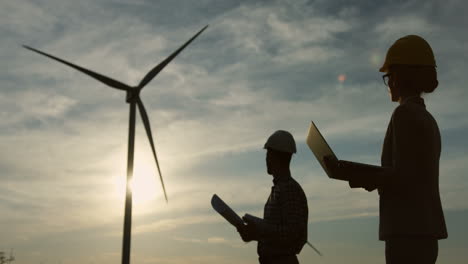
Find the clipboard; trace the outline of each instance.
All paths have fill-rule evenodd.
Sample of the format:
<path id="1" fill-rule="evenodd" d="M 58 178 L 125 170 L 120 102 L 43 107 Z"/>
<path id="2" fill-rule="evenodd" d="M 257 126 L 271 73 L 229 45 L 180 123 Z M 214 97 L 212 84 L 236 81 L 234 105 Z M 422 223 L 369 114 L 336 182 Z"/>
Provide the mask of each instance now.
<path id="1" fill-rule="evenodd" d="M 245 224 L 241 217 L 235 212 L 219 197 L 215 194 L 214 193 L 211 200 L 211 204 L 215 211 L 216 211 L 231 224 L 237 228 L 241 227 Z"/>

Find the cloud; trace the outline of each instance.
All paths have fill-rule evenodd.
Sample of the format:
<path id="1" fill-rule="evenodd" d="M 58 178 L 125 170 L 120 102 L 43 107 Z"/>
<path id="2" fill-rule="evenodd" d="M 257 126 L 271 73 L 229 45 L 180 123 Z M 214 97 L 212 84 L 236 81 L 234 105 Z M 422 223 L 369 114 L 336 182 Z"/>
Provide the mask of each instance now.
<path id="1" fill-rule="evenodd" d="M 177 241 L 193 243 L 202 243 L 221 244 L 226 244 L 230 243 L 228 240 L 222 237 L 209 237 L 205 240 L 200 239 L 190 238 L 174 237 L 173 239 Z"/>
<path id="2" fill-rule="evenodd" d="M 336 34 L 348 31 L 353 27 L 349 22 L 339 18 L 322 16 L 314 11 L 314 7 L 300 1 L 287 6 L 277 3 L 267 6 L 253 6 L 243 5 L 238 8 L 234 9 L 220 17 L 220 24 L 214 26 L 214 32 L 221 35 L 225 45 L 224 49 L 230 52 L 236 50 L 245 54 L 251 54 L 255 57 L 243 57 L 248 61 L 254 59 L 259 63 L 264 63 L 270 60 L 275 63 L 294 64 L 308 62 L 316 63 L 326 61 L 333 56 L 338 55 L 343 51 L 328 47 L 324 44 L 332 44 Z"/>
<path id="3" fill-rule="evenodd" d="M 58 117 L 62 116 L 72 107 L 76 104 L 76 100 L 68 97 L 55 94 L 50 94 L 42 92 L 34 91 L 35 92 L 29 91 L 31 92 L 25 92 L 18 95 L 17 94 L 17 98 L 11 98 L 9 99 L 15 102 L 19 102 L 20 112 L 27 116 L 33 116 L 33 115 L 37 118 Z"/>
<path id="4" fill-rule="evenodd" d="M 218 244 L 221 243 L 221 244 L 229 242 L 224 238 L 220 237 L 210 237 L 207 239 L 208 243 Z"/>
<path id="5" fill-rule="evenodd" d="M 6 31 L 10 34 L 16 34 L 25 35 L 34 32 L 40 32 L 46 28 L 50 30 L 52 28 L 53 24 L 58 22 L 54 16 L 50 16 L 43 7 L 33 2 L 20 0 L 15 2 L 16 3 L 8 2 L 2 3 L 2 8 L 0 12 L 0 21 L 2 31 Z"/>
<path id="6" fill-rule="evenodd" d="M 190 256 L 158 257 L 150 257 L 142 259 L 139 263 L 153 263 L 172 264 L 195 263 L 200 264 L 209 263 L 213 263 L 232 264 L 236 263 L 237 259 L 232 258 L 228 258 L 224 256 L 208 255 L 202 256 Z"/>
<path id="7" fill-rule="evenodd" d="M 385 41 L 394 41 L 397 39 L 406 35 L 415 34 L 423 36 L 429 34 L 436 32 L 441 29 L 437 26 L 439 25 L 434 24 L 429 21 L 424 17 L 411 14 L 399 15 L 389 17 L 381 23 L 375 27 L 375 33 L 382 37 Z"/>
<path id="8" fill-rule="evenodd" d="M 144 233 L 156 232 L 161 231 L 168 231 L 174 229 L 179 228 L 186 225 L 192 225 L 200 223 L 205 223 L 218 222 L 220 219 L 214 216 L 198 215 L 200 216 L 193 216 L 182 218 L 170 219 L 166 219 L 157 221 L 147 224 L 137 226 L 133 229 L 135 234 Z"/>
<path id="9" fill-rule="evenodd" d="M 203 243 L 204 241 L 200 239 L 190 238 L 176 237 L 172 238 L 177 241 L 185 242 L 196 243 Z"/>

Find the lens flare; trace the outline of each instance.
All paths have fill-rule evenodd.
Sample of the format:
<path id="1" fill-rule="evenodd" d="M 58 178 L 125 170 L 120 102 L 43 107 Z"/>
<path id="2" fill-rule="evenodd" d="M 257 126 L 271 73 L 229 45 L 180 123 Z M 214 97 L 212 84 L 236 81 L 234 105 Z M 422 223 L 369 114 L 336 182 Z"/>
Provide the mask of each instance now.
<path id="1" fill-rule="evenodd" d="M 346 80 L 347 76 L 345 74 L 341 74 L 338 76 L 338 80 L 341 84 L 342 83 Z"/>
<path id="2" fill-rule="evenodd" d="M 372 66 L 379 67 L 383 62 L 381 57 L 377 51 L 374 51 L 370 56 L 369 60 Z"/>

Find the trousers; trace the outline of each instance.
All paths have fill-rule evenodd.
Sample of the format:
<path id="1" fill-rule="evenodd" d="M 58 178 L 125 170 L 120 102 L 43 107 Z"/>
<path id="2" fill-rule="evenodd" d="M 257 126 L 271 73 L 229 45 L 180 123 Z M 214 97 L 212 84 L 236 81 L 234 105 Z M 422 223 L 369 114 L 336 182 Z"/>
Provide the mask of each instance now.
<path id="1" fill-rule="evenodd" d="M 438 256 L 438 240 L 434 238 L 422 237 L 399 237 L 397 238 L 393 238 L 385 241 L 385 252 L 386 264 L 412 264 L 416 263 L 421 264 L 435 264 Z"/>
<path id="2" fill-rule="evenodd" d="M 262 264 L 299 264 L 299 262 L 296 255 L 288 255 L 284 256 L 266 257 L 259 257 L 259 263 Z"/>

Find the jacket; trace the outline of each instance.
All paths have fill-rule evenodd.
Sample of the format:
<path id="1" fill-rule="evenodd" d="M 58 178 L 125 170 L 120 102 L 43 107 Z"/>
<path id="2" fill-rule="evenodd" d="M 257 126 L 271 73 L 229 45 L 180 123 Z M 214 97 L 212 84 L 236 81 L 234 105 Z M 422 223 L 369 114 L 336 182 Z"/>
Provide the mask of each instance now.
<path id="1" fill-rule="evenodd" d="M 447 238 L 447 230 L 439 192 L 439 163 L 441 151 L 441 137 L 437 123 L 431 114 L 426 109 L 423 98 L 418 97 L 410 97 L 401 103 L 393 112 L 384 140 L 381 158 L 381 169 L 369 169 L 358 163 L 348 162 L 353 164 L 352 169 L 344 169 L 349 175 L 349 183 L 351 187 L 363 187 L 370 191 L 377 188 L 380 196 L 379 207 L 379 240 L 387 240 L 393 237 L 414 236 L 442 239 Z"/>
<path id="2" fill-rule="evenodd" d="M 379 240 L 386 240 L 394 236 L 427 236 L 439 239 L 447 238 L 447 231 L 439 191 L 439 162 L 441 151 L 441 137 L 437 123 L 431 114 L 426 109 L 423 98 L 418 97 L 411 97 L 400 104 L 393 113 L 385 137 L 382 151 L 381 162 L 382 167 L 391 168 L 382 174 L 377 185 L 380 196 L 379 209 L 380 213 L 379 234 Z"/>

